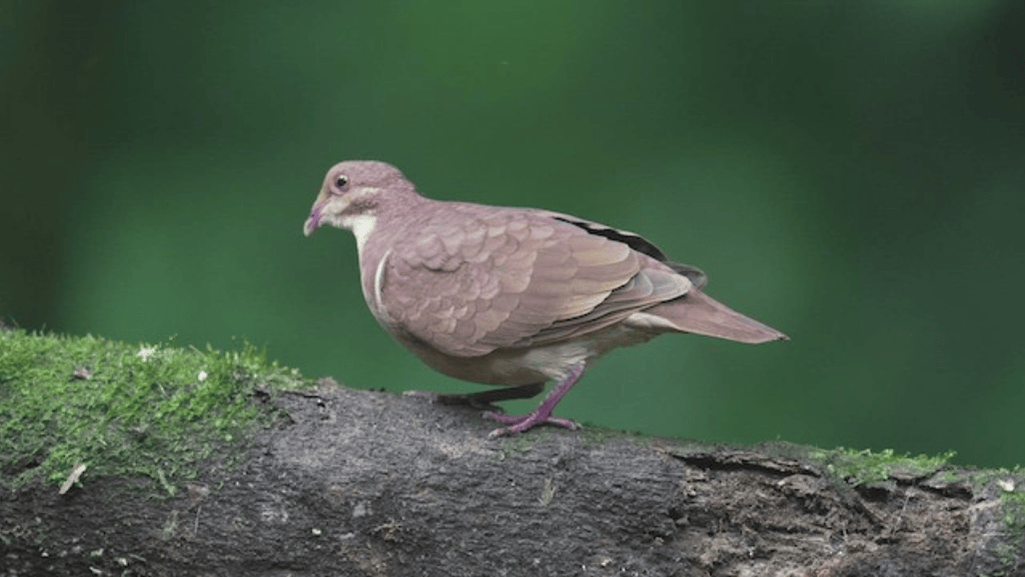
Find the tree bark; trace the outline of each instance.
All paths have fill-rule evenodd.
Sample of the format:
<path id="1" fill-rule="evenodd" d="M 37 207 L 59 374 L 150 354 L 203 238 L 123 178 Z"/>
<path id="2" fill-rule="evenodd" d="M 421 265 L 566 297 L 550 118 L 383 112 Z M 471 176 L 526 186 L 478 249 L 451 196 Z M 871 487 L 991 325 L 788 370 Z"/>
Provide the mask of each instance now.
<path id="1" fill-rule="evenodd" d="M 885 479 L 855 487 L 809 456 L 809 448 L 780 444 L 740 449 L 599 430 L 539 429 L 514 438 L 486 439 L 493 425 L 475 411 L 382 393 L 342 388 L 323 383 L 316 391 L 276 394 L 272 402 L 290 416 L 274 428 L 258 433 L 243 464 L 227 469 L 212 464 L 206 474 L 172 499 L 153 499 L 132 479 L 96 479 L 60 495 L 55 487 L 38 485 L 0 498 L 0 564 L 8 575 L 419 575 L 430 576 L 525 575 L 826 576 L 883 575 L 1024 575 L 1022 476 L 1005 472 L 963 471 L 944 466 L 926 472 L 893 469 Z"/>

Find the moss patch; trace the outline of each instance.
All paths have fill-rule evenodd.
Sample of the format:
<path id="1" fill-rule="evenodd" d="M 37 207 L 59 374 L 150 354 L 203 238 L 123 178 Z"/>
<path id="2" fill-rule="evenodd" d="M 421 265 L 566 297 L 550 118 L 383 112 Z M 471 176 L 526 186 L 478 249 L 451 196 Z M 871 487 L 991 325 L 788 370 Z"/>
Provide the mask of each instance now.
<path id="1" fill-rule="evenodd" d="M 1025 535 L 1025 492 L 1020 491 L 1016 492 L 1010 491 L 1005 491 L 1001 497 L 1001 502 L 1004 510 L 1005 522 L 1009 532 L 1020 538 Z"/>
<path id="2" fill-rule="evenodd" d="M 1020 548 L 1018 544 L 1022 543 L 1025 538 L 1025 487 L 1020 486 L 1023 480 L 1022 471 L 1019 466 L 1013 473 L 1013 477 L 1003 479 L 998 485 L 1002 491 L 1000 499 L 1003 513 L 1003 520 L 1007 537 L 1000 555 L 1007 566 L 1015 566 L 1019 561 L 1018 557 Z"/>
<path id="3" fill-rule="evenodd" d="M 869 485 L 893 478 L 913 479 L 929 476 L 948 464 L 956 453 L 952 452 L 936 456 L 921 455 L 914 457 L 906 455 L 897 455 L 890 449 L 877 452 L 866 450 L 858 451 L 842 448 L 831 450 L 812 449 L 808 453 L 808 459 L 822 465 L 830 475 L 854 486 Z"/>
<path id="4" fill-rule="evenodd" d="M 75 470 L 85 467 L 76 482 L 86 482 L 92 476 L 127 476 L 148 478 L 166 494 L 173 494 L 181 483 L 197 476 L 200 467 L 219 456 L 245 453 L 231 450 L 243 446 L 253 428 L 271 421 L 273 412 L 252 401 L 257 390 L 269 391 L 309 385 L 297 372 L 267 361 L 266 353 L 247 343 L 238 351 L 183 349 L 163 344 L 126 344 L 92 336 L 78 337 L 31 333 L 20 330 L 0 330 L 0 487 L 18 488 L 39 480 L 58 486 L 68 481 Z"/>

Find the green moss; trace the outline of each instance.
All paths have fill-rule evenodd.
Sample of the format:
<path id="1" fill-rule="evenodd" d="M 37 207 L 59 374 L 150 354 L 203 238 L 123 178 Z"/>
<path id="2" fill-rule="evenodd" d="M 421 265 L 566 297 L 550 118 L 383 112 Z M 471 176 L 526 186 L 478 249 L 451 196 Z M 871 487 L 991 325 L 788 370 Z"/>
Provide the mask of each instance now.
<path id="1" fill-rule="evenodd" d="M 1005 490 L 1001 496 L 1001 504 L 1003 512 L 1007 538 L 1004 541 L 1009 544 L 1010 553 L 1012 556 L 1017 555 L 1018 548 L 1016 544 L 1021 543 L 1025 535 L 1025 492 L 1019 487 L 1017 491 L 1013 490 Z"/>
<path id="2" fill-rule="evenodd" d="M 949 462 L 954 456 L 954 452 L 936 456 L 920 455 L 916 457 L 905 455 L 895 455 L 892 449 L 874 453 L 868 450 L 858 451 L 842 448 L 832 450 L 810 449 L 807 455 L 808 459 L 824 466 L 830 475 L 854 486 L 867 485 L 883 481 L 895 476 L 908 478 L 923 477 L 934 473 Z"/>
<path id="3" fill-rule="evenodd" d="M 227 449 L 241 447 L 254 427 L 270 421 L 270 412 L 251 401 L 255 389 L 293 388 L 305 384 L 297 372 L 267 361 L 266 354 L 247 343 L 238 351 L 183 349 L 166 345 L 133 345 L 90 336 L 74 337 L 14 331 L 0 331 L 0 486 L 18 488 L 41 479 L 59 487 L 79 464 L 87 466 L 78 483 L 98 476 L 128 476 L 149 478 L 166 493 L 173 493 L 181 482 L 196 477 L 203 462 L 220 455 L 241 454 Z"/>
<path id="4" fill-rule="evenodd" d="M 1011 470 L 1004 468 L 980 470 L 972 470 L 971 479 L 974 488 L 977 493 L 981 493 L 988 487 L 994 483 L 1009 479 L 1021 479 L 1025 474 L 1025 470 L 1020 465 Z"/>
<path id="5" fill-rule="evenodd" d="M 1025 534 L 1025 492 L 1013 492 L 1009 491 L 1002 494 L 1001 501 L 1003 507 L 1005 519 L 1005 523 L 1009 531 L 1019 536 Z"/>

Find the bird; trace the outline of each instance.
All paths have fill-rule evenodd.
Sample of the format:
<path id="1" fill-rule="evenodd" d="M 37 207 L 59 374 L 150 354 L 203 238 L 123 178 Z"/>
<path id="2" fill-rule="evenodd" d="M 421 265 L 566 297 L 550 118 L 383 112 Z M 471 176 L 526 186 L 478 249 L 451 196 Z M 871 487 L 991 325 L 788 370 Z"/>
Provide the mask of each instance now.
<path id="1" fill-rule="evenodd" d="M 372 315 L 388 334 L 433 369 L 460 380 L 504 387 L 466 395 L 439 395 L 447 401 L 457 399 L 473 406 L 541 394 L 547 381 L 555 384 L 535 410 L 518 417 L 491 410 L 483 415 L 504 425 L 490 433 L 489 437 L 516 435 L 544 423 L 577 430 L 577 421 L 552 415 L 556 406 L 596 360 L 613 349 L 638 344 L 667 333 L 690 333 L 752 344 L 789 339 L 784 333 L 735 311 L 705 294 L 707 275 L 696 267 L 671 261 L 656 245 L 636 234 L 566 214 L 544 210 L 436 200 L 421 195 L 399 169 L 382 161 L 352 160 L 336 163 L 327 173 L 302 231 L 308 237 L 325 224 L 351 231 L 355 237 L 363 296 Z"/>

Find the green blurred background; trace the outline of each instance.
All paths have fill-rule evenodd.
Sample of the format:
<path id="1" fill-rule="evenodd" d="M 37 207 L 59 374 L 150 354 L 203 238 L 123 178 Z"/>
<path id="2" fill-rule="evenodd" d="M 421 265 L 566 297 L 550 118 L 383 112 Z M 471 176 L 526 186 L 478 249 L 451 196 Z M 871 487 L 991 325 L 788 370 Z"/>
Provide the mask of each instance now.
<path id="1" fill-rule="evenodd" d="M 668 337 L 606 357 L 561 405 L 560 414 L 598 425 L 714 441 L 747 442 L 774 440 L 916 453 L 958 452 L 958 462 L 989 466 L 1025 464 L 1025 298 L 1025 232 L 1025 3 L 1018 1 L 614 1 L 571 2 L 0 2 L 0 91 L 3 203 L 0 207 L 0 313 L 24 327 L 126 340 L 230 348 L 246 339 L 310 376 L 332 375 L 352 387 L 470 391 L 481 388 L 447 379 L 423 366 L 382 333 L 362 302 L 352 235 L 328 228 L 307 240 L 300 231 L 327 167 L 344 158 L 381 159 L 397 165 L 430 197 L 556 209 L 642 233 L 676 259 L 702 267 L 711 275 L 710 294 L 790 334 L 791 342 L 753 347 L 698 337 Z"/>

